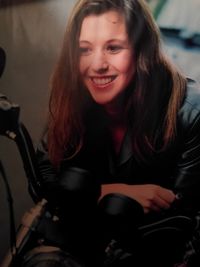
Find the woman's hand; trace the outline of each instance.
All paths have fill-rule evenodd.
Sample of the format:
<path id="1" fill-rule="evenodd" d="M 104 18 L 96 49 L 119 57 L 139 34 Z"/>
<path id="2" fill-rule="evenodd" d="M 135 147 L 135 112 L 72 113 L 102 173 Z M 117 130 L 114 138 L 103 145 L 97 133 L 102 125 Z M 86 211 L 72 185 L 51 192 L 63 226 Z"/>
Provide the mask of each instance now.
<path id="1" fill-rule="evenodd" d="M 107 194 L 112 193 L 120 193 L 132 198 L 138 202 L 142 205 L 145 213 L 147 213 L 151 211 L 156 211 L 158 212 L 162 210 L 170 208 L 170 207 L 172 203 L 175 199 L 176 197 L 174 193 L 170 190 L 157 185 L 151 184 L 138 185 L 116 184 L 104 184 L 101 188 L 102 191 L 100 199 Z"/>

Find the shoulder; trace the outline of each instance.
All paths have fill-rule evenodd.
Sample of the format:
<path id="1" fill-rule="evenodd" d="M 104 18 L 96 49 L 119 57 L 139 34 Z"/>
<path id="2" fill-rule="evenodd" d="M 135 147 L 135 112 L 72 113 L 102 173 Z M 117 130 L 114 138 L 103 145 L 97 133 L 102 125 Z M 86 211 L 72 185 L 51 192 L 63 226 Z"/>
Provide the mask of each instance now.
<path id="1" fill-rule="evenodd" d="M 183 104 L 190 106 L 195 109 L 200 110 L 200 83 L 191 79 L 187 79 L 187 87 L 186 92 L 185 99 Z"/>
<path id="2" fill-rule="evenodd" d="M 187 79 L 187 86 L 185 96 L 182 104 L 178 114 L 179 119 L 184 123 L 189 124 L 193 123 L 197 120 L 199 120 L 200 122 L 200 85 L 198 82 L 191 79 Z"/>

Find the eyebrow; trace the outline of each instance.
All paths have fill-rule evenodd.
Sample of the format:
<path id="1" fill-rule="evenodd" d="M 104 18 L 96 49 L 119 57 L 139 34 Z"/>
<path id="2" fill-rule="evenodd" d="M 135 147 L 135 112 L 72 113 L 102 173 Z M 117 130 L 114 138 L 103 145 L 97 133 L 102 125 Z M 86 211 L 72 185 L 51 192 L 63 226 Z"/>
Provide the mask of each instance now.
<path id="1" fill-rule="evenodd" d="M 105 42 L 107 43 L 110 44 L 108 43 L 118 42 L 122 44 L 123 45 L 127 45 L 128 44 L 127 40 L 117 39 L 111 39 Z M 91 44 L 91 42 L 87 40 L 79 40 L 79 43 L 82 43 Z"/>

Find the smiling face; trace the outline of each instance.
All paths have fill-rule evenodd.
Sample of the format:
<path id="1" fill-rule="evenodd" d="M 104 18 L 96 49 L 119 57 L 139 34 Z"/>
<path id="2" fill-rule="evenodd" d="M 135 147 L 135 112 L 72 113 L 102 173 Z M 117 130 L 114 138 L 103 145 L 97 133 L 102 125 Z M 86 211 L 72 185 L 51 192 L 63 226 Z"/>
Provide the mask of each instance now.
<path id="1" fill-rule="evenodd" d="M 123 92 L 125 91 L 133 76 L 135 69 L 133 58 L 133 50 L 129 42 L 125 24 L 124 17 L 115 11 L 109 11 L 100 15 L 88 15 L 83 21 L 81 29 L 79 41 L 80 51 L 80 64 L 79 66 L 82 80 L 95 102 L 102 105 L 107 106 L 111 105 L 112 106 L 119 102 Z"/>

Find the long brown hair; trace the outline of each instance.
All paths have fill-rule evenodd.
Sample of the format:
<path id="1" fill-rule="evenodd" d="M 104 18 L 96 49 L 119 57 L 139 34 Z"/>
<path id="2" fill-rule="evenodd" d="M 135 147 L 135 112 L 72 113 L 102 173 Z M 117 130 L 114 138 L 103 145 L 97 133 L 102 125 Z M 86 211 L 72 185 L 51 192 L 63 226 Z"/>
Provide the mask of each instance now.
<path id="1" fill-rule="evenodd" d="M 159 149 L 165 148 L 173 139 L 176 133 L 176 129 L 177 113 L 180 107 L 185 91 L 186 85 L 185 78 L 166 57 L 162 50 L 160 33 L 158 28 L 145 1 L 141 0 L 79 0 L 74 7 L 68 22 L 62 49 L 60 57 L 52 77 L 51 84 L 50 108 L 48 128 L 48 147 L 50 159 L 54 165 L 58 166 L 65 152 L 68 158 L 76 155 L 81 148 L 83 143 L 84 129 L 83 117 L 87 102 L 87 90 L 85 90 L 81 82 L 79 72 L 79 51 L 78 42 L 82 23 L 84 18 L 91 14 L 101 14 L 114 9 L 124 16 L 126 24 L 127 33 L 134 52 L 134 59 L 133 64 L 136 64 L 136 71 L 134 78 L 129 87 L 126 108 L 127 115 L 132 133 L 133 147 L 136 157 L 145 160 L 145 156 L 155 150 L 159 139 L 163 141 L 159 143 Z"/>

